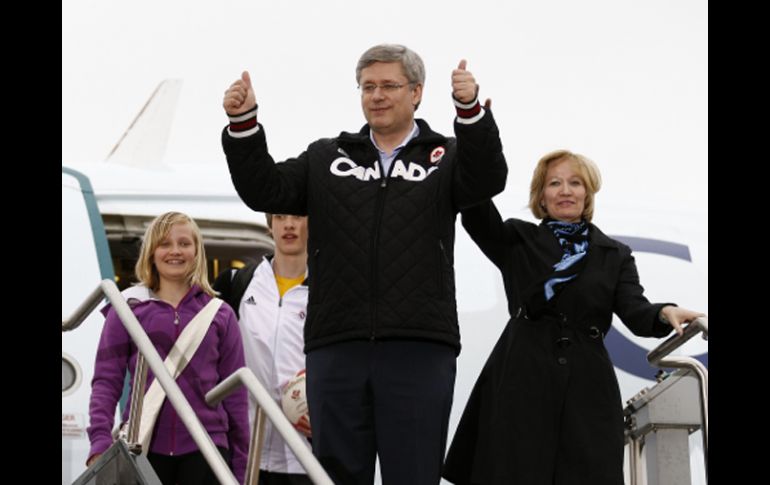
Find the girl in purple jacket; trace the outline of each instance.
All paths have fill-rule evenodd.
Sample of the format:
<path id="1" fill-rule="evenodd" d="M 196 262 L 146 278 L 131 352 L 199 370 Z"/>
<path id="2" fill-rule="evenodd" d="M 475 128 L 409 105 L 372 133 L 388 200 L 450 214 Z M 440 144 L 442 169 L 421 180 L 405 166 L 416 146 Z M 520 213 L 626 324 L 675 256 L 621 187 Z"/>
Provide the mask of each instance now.
<path id="1" fill-rule="evenodd" d="M 215 295 L 208 281 L 206 259 L 200 231 L 196 223 L 186 214 L 169 212 L 155 218 L 146 230 L 135 272 L 140 284 L 122 292 L 160 356 L 165 359 L 179 336 L 194 317 Z M 205 394 L 234 371 L 245 365 L 242 343 L 236 318 L 231 308 L 224 303 L 218 310 L 197 350 L 176 381 L 214 443 L 231 466 L 236 478 L 243 483 L 246 465 L 249 435 L 246 391 L 243 387 L 212 408 L 205 403 Z M 137 349 L 113 308 L 108 305 L 104 310 L 106 318 L 97 353 L 90 403 L 90 425 L 88 429 L 91 447 L 88 461 L 89 465 L 112 444 L 112 431 L 116 406 L 121 395 L 126 371 L 134 372 L 137 356 Z M 169 401 L 165 399 L 155 421 L 147 456 L 163 484 L 217 484 L 216 479 L 191 436 Z M 150 388 L 155 376 L 149 370 L 146 389 Z M 128 419 L 128 405 L 123 414 L 123 420 Z"/>

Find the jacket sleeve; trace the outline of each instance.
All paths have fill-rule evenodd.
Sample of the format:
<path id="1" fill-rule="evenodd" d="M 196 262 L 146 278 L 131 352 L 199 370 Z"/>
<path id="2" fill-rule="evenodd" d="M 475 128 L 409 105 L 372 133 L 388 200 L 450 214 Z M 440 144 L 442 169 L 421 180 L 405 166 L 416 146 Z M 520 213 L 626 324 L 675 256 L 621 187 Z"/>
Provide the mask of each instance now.
<path id="1" fill-rule="evenodd" d="M 461 218 L 463 226 L 474 241 L 482 251 L 496 266 L 502 270 L 506 251 L 507 229 L 497 208 L 491 200 L 486 201 L 461 211 Z"/>
<path id="2" fill-rule="evenodd" d="M 307 215 L 307 192 L 308 168 L 307 151 L 297 157 L 277 164 L 268 152 L 264 127 L 259 124 L 259 130 L 253 135 L 243 138 L 234 138 L 228 132 L 227 128 L 223 128 L 222 143 L 235 189 L 246 205 L 256 211 L 302 215 Z"/>
<path id="3" fill-rule="evenodd" d="M 660 321 L 658 317 L 660 311 L 663 306 L 674 304 L 668 303 L 660 303 L 652 304 L 644 295 L 644 289 L 640 283 L 637 268 L 629 247 L 621 244 L 621 265 L 618 283 L 615 289 L 613 312 L 618 315 L 623 322 L 635 335 L 647 337 L 664 337 L 672 331 L 673 327 Z"/>
<path id="4" fill-rule="evenodd" d="M 131 351 L 130 338 L 114 309 L 109 308 L 98 346 L 95 364 L 89 408 L 90 425 L 87 429 L 91 445 L 89 453 L 89 458 L 95 454 L 105 452 L 113 442 L 112 431 L 116 407 L 122 392 Z"/>
<path id="5" fill-rule="evenodd" d="M 250 431 L 249 426 L 247 392 L 245 387 L 241 386 L 221 402 L 228 417 L 228 441 L 232 459 L 232 470 L 239 483 L 243 483 L 247 464 Z M 245 365 L 242 339 L 234 312 L 227 306 L 223 306 L 220 311 L 225 311 L 227 315 L 226 331 L 220 349 L 220 360 L 218 364 L 218 374 L 221 381 Z"/>
<path id="6" fill-rule="evenodd" d="M 458 117 L 454 125 L 457 142 L 457 153 L 453 176 L 453 198 L 455 207 L 459 210 L 466 208 L 490 198 L 504 190 L 508 169 L 502 150 L 502 146 L 497 126 L 490 110 L 485 110 L 481 119 L 472 123 L 462 123 Z"/>

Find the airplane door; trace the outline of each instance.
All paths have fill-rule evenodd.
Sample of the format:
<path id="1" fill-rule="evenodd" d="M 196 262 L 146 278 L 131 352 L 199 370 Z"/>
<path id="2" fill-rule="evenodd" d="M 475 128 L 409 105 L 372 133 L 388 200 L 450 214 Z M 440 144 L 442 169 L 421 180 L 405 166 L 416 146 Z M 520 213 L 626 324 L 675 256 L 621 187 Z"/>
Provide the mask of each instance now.
<path id="1" fill-rule="evenodd" d="M 62 319 L 68 318 L 78 306 L 98 284 L 103 278 L 113 278 L 114 274 L 103 224 L 88 178 L 76 171 L 62 167 Z M 62 333 L 62 485 L 69 484 L 84 470 L 89 448 L 89 442 L 86 431 L 88 424 L 88 407 L 96 350 L 104 318 L 96 310 L 75 330 Z"/>

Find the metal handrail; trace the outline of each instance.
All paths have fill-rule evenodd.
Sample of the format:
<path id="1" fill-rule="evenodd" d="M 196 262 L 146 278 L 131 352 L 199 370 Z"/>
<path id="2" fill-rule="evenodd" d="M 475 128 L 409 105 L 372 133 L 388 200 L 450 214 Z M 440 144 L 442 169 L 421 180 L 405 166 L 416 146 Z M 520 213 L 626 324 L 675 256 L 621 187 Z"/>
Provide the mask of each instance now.
<path id="1" fill-rule="evenodd" d="M 62 320 L 62 332 L 74 330 L 88 317 L 99 304 L 101 302 L 103 293 L 102 284 L 99 284 L 75 310 L 68 320 Z"/>
<path id="2" fill-rule="evenodd" d="M 708 340 L 708 317 L 699 317 L 685 327 L 682 335 L 676 334 L 648 353 L 647 360 L 653 366 L 664 368 L 681 368 L 691 370 L 695 375 L 699 384 L 704 454 L 705 466 L 707 471 L 708 453 L 708 372 L 705 366 L 694 358 L 682 356 L 670 356 L 669 354 L 699 333 L 703 332 L 703 339 Z"/>
<path id="3" fill-rule="evenodd" d="M 141 453 L 141 443 L 139 443 L 139 436 L 140 428 L 148 370 L 146 360 L 141 352 L 137 356 L 133 382 L 129 417 L 128 418 L 128 430 L 126 440 L 131 451 L 135 453 Z"/>
<path id="4" fill-rule="evenodd" d="M 704 340 L 708 340 L 708 321 L 707 317 L 700 317 L 684 327 L 683 335 L 675 334 L 662 343 L 657 347 L 648 353 L 647 359 L 650 364 L 657 367 L 661 367 L 657 362 L 662 358 L 668 355 L 702 331 Z"/>
<path id="5" fill-rule="evenodd" d="M 220 483 L 238 485 L 237 481 L 208 434 L 201 424 L 195 413 L 179 387 L 167 370 L 154 346 L 143 329 L 115 284 L 112 280 L 104 279 L 99 285 L 75 311 L 69 319 L 62 321 L 62 331 L 68 331 L 78 327 L 85 319 L 100 303 L 103 293 L 112 305 L 129 334 L 165 392 L 167 397 L 191 435 L 203 456 L 210 466 Z"/>
<path id="6" fill-rule="evenodd" d="M 333 485 L 332 481 L 317 459 L 312 454 L 272 397 L 258 380 L 250 369 L 244 367 L 238 370 L 225 379 L 206 394 L 206 401 L 211 405 L 218 403 L 242 384 L 246 387 L 262 409 L 299 460 L 310 478 L 315 484 L 328 485 Z M 250 460 L 254 458 L 256 454 L 250 454 Z"/>
<path id="7" fill-rule="evenodd" d="M 641 465 L 641 447 L 640 438 L 636 436 L 628 436 L 629 444 L 629 453 L 630 485 L 639 485 L 640 481 L 641 473 L 640 469 Z"/>
<path id="8" fill-rule="evenodd" d="M 244 485 L 259 485 L 260 463 L 263 449 L 266 417 L 262 407 L 257 405 L 256 410 L 249 447 L 249 452 L 244 482 Z"/>

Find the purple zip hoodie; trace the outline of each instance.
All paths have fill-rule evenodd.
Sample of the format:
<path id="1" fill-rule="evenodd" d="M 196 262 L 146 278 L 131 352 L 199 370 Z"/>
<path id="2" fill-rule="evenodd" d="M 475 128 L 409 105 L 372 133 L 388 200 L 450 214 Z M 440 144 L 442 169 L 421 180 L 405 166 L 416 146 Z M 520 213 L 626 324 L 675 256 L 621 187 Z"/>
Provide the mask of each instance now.
<path id="1" fill-rule="evenodd" d="M 247 395 L 246 389 L 242 387 L 212 409 L 205 402 L 205 394 L 225 378 L 245 365 L 242 341 L 234 311 L 224 303 L 218 311 L 200 345 L 192 358 L 176 381 L 215 445 L 229 449 L 231 453 L 231 467 L 237 480 L 243 484 L 247 459 L 249 433 Z M 90 424 L 88 430 L 91 446 L 89 457 L 97 453 L 103 453 L 113 442 L 111 431 L 114 423 L 115 408 L 121 395 L 126 371 L 130 370 L 132 377 L 136 365 L 137 349 L 114 309 L 109 305 L 101 310 L 107 317 L 102 332 L 97 353 L 89 408 Z M 195 284 L 176 307 L 154 297 L 146 287 L 138 286 L 127 289 L 123 293 L 137 318 L 153 343 L 161 358 L 165 360 L 177 338 L 194 317 L 212 298 Z M 150 445 L 150 452 L 173 456 L 198 451 L 198 447 L 169 401 L 165 400 L 157 418 Z M 146 389 L 150 387 L 155 375 L 149 370 Z M 129 412 L 128 405 L 121 418 L 126 422 Z"/>

